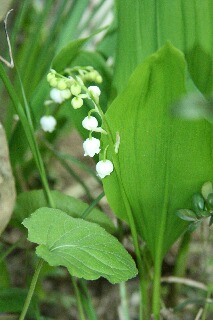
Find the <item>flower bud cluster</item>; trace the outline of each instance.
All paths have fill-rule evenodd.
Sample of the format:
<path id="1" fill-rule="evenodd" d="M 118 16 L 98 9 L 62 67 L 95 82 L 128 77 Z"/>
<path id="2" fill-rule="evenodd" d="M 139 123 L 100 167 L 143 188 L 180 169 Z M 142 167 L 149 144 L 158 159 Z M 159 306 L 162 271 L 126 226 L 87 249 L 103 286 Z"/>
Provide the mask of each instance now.
<path id="1" fill-rule="evenodd" d="M 74 72 L 78 77 L 82 78 L 81 79 L 84 83 L 88 81 L 91 82 L 97 83 L 98 84 L 102 83 L 103 80 L 102 77 L 98 71 L 96 70 L 91 66 L 83 67 L 77 66 L 73 68 L 69 68 L 65 69 L 65 74 L 74 76 L 73 75 Z"/>
<path id="2" fill-rule="evenodd" d="M 85 67 L 84 73 L 82 73 L 81 77 L 83 81 L 84 82 L 88 81 L 97 83 L 98 84 L 102 83 L 103 80 L 101 76 L 97 70 L 96 70 L 92 67 L 87 67 L 86 69 Z"/>
<path id="3" fill-rule="evenodd" d="M 50 92 L 51 100 L 60 105 L 63 101 L 71 98 L 71 104 L 75 110 L 83 107 L 83 99 L 87 98 L 91 100 L 94 106 L 94 109 L 90 110 L 87 117 L 84 118 L 82 122 L 82 126 L 89 131 L 89 137 L 83 142 L 84 156 L 94 157 L 95 155 L 100 153 L 101 149 L 101 144 L 100 140 L 92 136 L 92 132 L 98 132 L 106 134 L 108 133 L 100 127 L 97 118 L 91 115 L 92 112 L 97 112 L 102 119 L 102 112 L 99 105 L 99 99 L 101 92 L 99 87 L 92 85 L 87 88 L 84 84 L 87 80 L 98 84 L 102 82 L 102 78 L 98 71 L 89 65 L 88 67 L 80 67 L 68 68 L 64 70 L 65 76 L 58 74 L 55 70 L 51 69 L 47 76 L 47 80 L 52 88 Z M 110 160 L 106 159 L 106 148 L 104 151 L 104 156 L 103 160 L 99 161 L 96 166 L 97 175 L 102 179 L 113 172 L 113 164 Z M 50 116 L 43 116 L 40 121 L 41 126 L 44 131 L 51 132 L 55 129 L 56 121 L 54 117 Z"/>

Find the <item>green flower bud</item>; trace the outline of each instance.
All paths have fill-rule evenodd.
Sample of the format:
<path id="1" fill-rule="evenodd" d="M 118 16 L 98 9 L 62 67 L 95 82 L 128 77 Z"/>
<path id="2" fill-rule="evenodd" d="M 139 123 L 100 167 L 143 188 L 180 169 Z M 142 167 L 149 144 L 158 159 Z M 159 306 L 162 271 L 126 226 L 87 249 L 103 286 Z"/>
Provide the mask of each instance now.
<path id="1" fill-rule="evenodd" d="M 57 87 L 58 82 L 55 76 L 53 76 L 53 77 L 49 82 L 50 86 L 55 87 Z"/>
<path id="2" fill-rule="evenodd" d="M 67 88 L 66 80 L 62 79 L 60 79 L 57 84 L 57 86 L 59 90 L 63 90 Z"/>
<path id="3" fill-rule="evenodd" d="M 47 81 L 49 82 L 54 78 L 56 77 L 54 76 L 51 72 L 47 74 Z"/>
<path id="4" fill-rule="evenodd" d="M 83 104 L 83 99 L 82 99 L 78 97 L 74 97 L 71 101 L 71 103 L 74 109 L 76 109 L 80 108 Z"/>
<path id="5" fill-rule="evenodd" d="M 97 71 L 94 70 L 94 71 L 89 72 L 87 75 L 87 80 L 90 81 L 95 81 L 95 80 L 98 75 Z"/>
<path id="6" fill-rule="evenodd" d="M 95 82 L 99 84 L 100 82 L 101 84 L 103 80 L 101 76 L 101 75 L 97 75 L 95 79 Z"/>
<path id="7" fill-rule="evenodd" d="M 73 85 L 72 83 L 71 89 L 71 93 L 76 96 L 78 96 L 81 92 L 81 86 L 79 84 L 75 83 Z"/>
<path id="8" fill-rule="evenodd" d="M 64 89 L 66 90 L 62 90 L 61 93 L 62 98 L 66 100 L 70 98 L 72 94 L 71 93 L 70 89 Z"/>

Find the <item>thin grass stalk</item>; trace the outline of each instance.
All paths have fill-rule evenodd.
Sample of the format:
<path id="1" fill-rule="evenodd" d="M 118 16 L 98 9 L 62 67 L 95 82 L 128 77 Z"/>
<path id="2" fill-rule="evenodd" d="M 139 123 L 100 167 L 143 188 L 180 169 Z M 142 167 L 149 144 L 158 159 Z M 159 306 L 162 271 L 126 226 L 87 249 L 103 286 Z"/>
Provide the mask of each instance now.
<path id="1" fill-rule="evenodd" d="M 87 285 L 86 281 L 82 279 L 79 279 L 80 291 L 82 301 L 84 309 L 86 313 L 89 320 L 98 320 L 97 317 L 95 310 L 93 306 L 89 291 Z"/>
<path id="2" fill-rule="evenodd" d="M 86 210 L 81 214 L 81 218 L 84 219 L 88 216 L 93 209 L 99 202 L 104 196 L 105 195 L 104 192 L 101 192 L 101 194 L 99 194 L 99 196 L 95 199 L 94 200 Z"/>
<path id="3" fill-rule="evenodd" d="M 19 320 L 24 320 L 28 310 L 31 300 L 35 290 L 39 275 L 43 265 L 43 260 L 40 259 L 37 266 L 31 282 L 31 283 L 27 297 L 25 301 L 23 309 L 19 318 Z"/>
<path id="4" fill-rule="evenodd" d="M 177 256 L 175 263 L 174 271 L 173 275 L 176 277 L 184 277 L 185 275 L 187 263 L 187 258 L 189 250 L 191 238 L 191 234 L 188 232 L 186 232 L 183 236 L 179 248 Z M 178 284 L 174 284 L 171 286 L 171 290 L 172 294 L 170 295 L 171 305 L 175 306 L 177 304 L 177 300 L 180 292 L 180 285 Z"/>
<path id="5" fill-rule="evenodd" d="M 126 320 L 130 320 L 129 308 L 128 304 L 128 300 L 126 284 L 125 282 L 121 282 L 119 285 L 119 288 L 121 300 L 121 310 L 123 318 L 122 319 Z"/>
<path id="6" fill-rule="evenodd" d="M 78 287 L 77 282 L 75 278 L 71 276 L 71 279 L 75 294 L 75 295 L 77 302 L 78 311 L 80 319 L 81 320 L 86 320 L 86 317 L 85 316 L 82 302 L 80 292 Z"/>
<path id="7" fill-rule="evenodd" d="M 65 154 L 54 149 L 53 147 L 48 141 L 44 140 L 43 141 L 45 145 L 52 154 L 59 159 L 60 159 L 71 162 L 76 165 L 81 169 L 85 171 L 85 172 L 89 174 L 93 177 L 94 177 L 97 182 L 101 185 L 103 185 L 102 184 L 96 173 L 88 166 L 82 162 L 71 155 L 69 154 Z"/>

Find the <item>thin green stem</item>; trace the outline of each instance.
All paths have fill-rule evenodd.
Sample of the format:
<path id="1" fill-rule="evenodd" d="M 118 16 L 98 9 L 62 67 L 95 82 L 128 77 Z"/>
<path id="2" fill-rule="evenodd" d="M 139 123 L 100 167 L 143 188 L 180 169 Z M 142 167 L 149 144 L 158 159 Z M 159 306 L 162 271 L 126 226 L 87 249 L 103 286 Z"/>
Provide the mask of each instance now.
<path id="1" fill-rule="evenodd" d="M 168 210 L 169 196 L 170 192 L 169 187 L 169 174 L 170 168 L 169 166 L 166 170 L 165 175 L 165 186 L 163 203 L 162 216 L 161 214 L 160 226 L 158 232 L 158 238 L 155 247 L 154 268 L 153 289 L 152 311 L 155 320 L 159 320 L 160 318 L 161 296 L 161 275 L 163 258 L 164 252 L 163 253 L 164 247 L 164 236 L 166 229 L 167 218 Z M 167 155 L 168 160 L 169 159 L 169 155 Z M 166 150 L 170 150 L 169 148 Z"/>
<path id="2" fill-rule="evenodd" d="M 154 270 L 153 287 L 153 310 L 154 320 L 159 320 L 160 318 L 160 298 L 161 278 L 162 260 L 158 253 L 157 256 L 155 260 Z"/>
<path id="3" fill-rule="evenodd" d="M 137 264 L 139 272 L 139 276 L 140 282 L 139 281 L 141 298 L 139 320 L 143 320 L 148 319 L 148 294 L 146 276 L 145 268 L 144 268 L 139 246 L 136 226 L 132 213 L 129 203 L 126 196 L 124 187 L 123 186 L 121 181 L 120 180 L 121 187 L 121 191 L 123 195 L 123 199 L 127 212 L 130 228 L 134 245 L 137 262 Z"/>
<path id="4" fill-rule="evenodd" d="M 187 262 L 187 257 L 189 249 L 191 237 L 191 233 L 187 232 L 183 235 L 179 248 L 178 253 L 178 254 L 176 259 L 174 271 L 173 275 L 176 277 L 184 277 L 185 275 L 186 268 Z M 171 299 L 170 299 L 173 306 L 175 306 L 177 303 L 177 299 L 179 295 L 180 287 L 180 285 L 179 284 L 175 284 L 171 286 L 171 293 L 172 291 Z"/>
<path id="5" fill-rule="evenodd" d="M 104 196 L 105 195 L 103 191 L 91 204 L 82 214 L 81 217 L 83 219 L 85 219 L 93 209 L 99 202 Z"/>
<path id="6" fill-rule="evenodd" d="M 97 318 L 95 310 L 93 306 L 89 291 L 87 285 L 86 281 L 82 279 L 79 279 L 79 285 L 81 290 L 80 290 L 82 301 L 84 307 L 85 313 L 86 313 L 89 320 L 97 320 Z"/>
<path id="7" fill-rule="evenodd" d="M 24 238 L 21 238 L 14 243 L 14 244 L 9 247 L 7 251 L 3 252 L 5 253 L 1 255 L 0 258 L 0 263 L 2 263 L 5 258 L 14 250 L 18 247 L 18 245 L 22 242 Z"/>
<path id="8" fill-rule="evenodd" d="M 139 269 L 139 282 L 141 298 L 140 309 L 139 320 L 145 320 L 149 318 L 149 306 L 148 293 L 147 274 L 143 263 L 139 245 L 136 225 L 127 195 L 121 177 L 119 170 L 120 170 L 119 161 L 116 153 L 112 151 L 112 155 L 114 166 L 114 170 L 117 171 L 117 175 L 120 188 L 125 207 L 133 241 L 136 256 L 138 271 Z M 106 118 L 101 110 L 102 119 L 104 120 L 104 125 L 106 129 L 112 150 L 114 150 L 115 143 L 108 123 Z"/>
<path id="9" fill-rule="evenodd" d="M 97 182 L 101 185 L 102 185 L 100 178 L 98 178 L 96 173 L 88 166 L 82 162 L 71 155 L 69 154 L 65 154 L 58 151 L 54 149 L 52 145 L 47 141 L 46 140 L 42 140 L 42 141 L 44 144 L 53 155 L 60 161 L 61 159 L 67 161 L 74 163 L 77 166 L 81 169 L 88 173 L 89 174 L 93 177 L 94 177 Z"/>
<path id="10" fill-rule="evenodd" d="M 43 265 L 43 260 L 39 260 L 39 261 L 34 274 L 32 279 L 31 283 L 26 300 L 25 301 L 23 309 L 21 314 L 19 318 L 19 320 L 24 320 L 28 310 L 30 303 L 36 287 L 37 282 L 39 275 L 40 272 Z"/>
<path id="11" fill-rule="evenodd" d="M 122 317 L 122 319 L 126 320 L 130 320 L 129 309 L 128 302 L 127 291 L 126 284 L 125 282 L 121 282 L 119 285 L 121 301 Z"/>
<path id="12" fill-rule="evenodd" d="M 77 302 L 78 312 L 79 312 L 80 320 L 86 320 L 84 312 L 82 303 L 81 298 L 80 292 L 75 278 L 71 276 L 71 280 L 73 285 L 74 290 Z"/>
<path id="13" fill-rule="evenodd" d="M 207 315 L 209 303 L 208 301 L 211 296 L 211 292 L 212 291 L 208 290 L 206 298 L 206 300 L 202 316 L 201 320 L 206 320 L 207 319 Z"/>

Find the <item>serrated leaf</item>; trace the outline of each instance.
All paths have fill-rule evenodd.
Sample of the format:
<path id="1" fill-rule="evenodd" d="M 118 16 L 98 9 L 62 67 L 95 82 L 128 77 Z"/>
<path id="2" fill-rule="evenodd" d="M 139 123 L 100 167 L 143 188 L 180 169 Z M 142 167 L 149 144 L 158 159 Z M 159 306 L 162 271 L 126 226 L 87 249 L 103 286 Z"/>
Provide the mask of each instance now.
<path id="1" fill-rule="evenodd" d="M 94 280 L 102 276 L 111 282 L 115 283 L 128 280 L 137 274 L 137 270 L 134 261 L 117 239 L 112 236 L 99 226 L 81 219 L 75 219 L 69 216 L 61 210 L 49 208 L 40 208 L 33 213 L 30 217 L 24 220 L 23 224 L 28 230 L 28 239 L 33 242 L 39 244 L 36 250 L 37 255 L 44 259 L 52 266 L 63 266 L 67 267 L 71 275 L 88 280 Z"/>
<path id="2" fill-rule="evenodd" d="M 193 211 L 186 209 L 181 209 L 176 212 L 177 216 L 183 220 L 188 221 L 195 221 L 197 220 L 197 216 L 196 215 Z"/>
<path id="3" fill-rule="evenodd" d="M 43 190 L 35 190 L 33 191 L 25 192 L 20 194 L 17 198 L 16 205 L 14 212 L 13 220 L 13 224 L 19 226 L 24 219 L 28 217 L 32 213 L 39 208 L 48 206 L 47 198 L 46 200 Z M 88 208 L 88 204 L 87 204 L 80 200 L 57 191 L 51 191 L 51 194 L 54 200 L 56 208 L 63 211 L 69 215 L 75 218 L 80 218 L 84 211 Z M 105 213 L 95 208 L 94 208 L 88 216 L 86 220 L 97 223 L 107 230 L 108 232 L 113 233 L 115 232 L 115 228 L 112 222 Z"/>
<path id="4" fill-rule="evenodd" d="M 103 143 L 102 151 L 108 144 L 107 157 L 114 165 L 114 172 L 109 176 L 103 179 L 104 189 L 110 205 L 117 216 L 128 222 L 128 210 L 133 216 L 138 232 L 146 242 L 154 258 L 156 254 L 160 249 L 162 257 L 172 244 L 180 235 L 186 227 L 186 223 L 178 218 L 174 213 L 181 207 L 190 208 L 193 193 L 198 190 L 204 181 L 211 179 L 212 175 L 212 130 L 210 124 L 203 120 L 191 122 L 171 116 L 171 105 L 185 93 L 185 62 L 181 52 L 168 44 L 151 56 L 144 63 L 138 66 L 132 75 L 126 88 L 113 102 L 106 113 L 105 128 L 110 134 L 102 137 Z M 114 151 L 114 147 L 117 131 L 120 136 L 120 145 L 118 155 Z"/>

